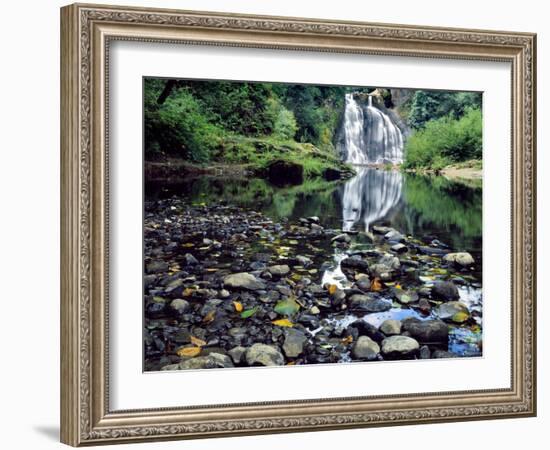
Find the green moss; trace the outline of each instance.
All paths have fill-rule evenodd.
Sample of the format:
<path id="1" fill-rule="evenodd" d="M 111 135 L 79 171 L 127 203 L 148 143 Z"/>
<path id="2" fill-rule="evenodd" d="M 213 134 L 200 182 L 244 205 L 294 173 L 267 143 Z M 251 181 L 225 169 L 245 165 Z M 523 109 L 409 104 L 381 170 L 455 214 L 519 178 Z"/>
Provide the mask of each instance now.
<path id="1" fill-rule="evenodd" d="M 321 176 L 326 169 L 333 168 L 344 170 L 352 170 L 350 166 L 343 164 L 334 153 L 328 150 L 322 150 L 310 143 L 299 143 L 289 139 L 283 139 L 273 136 L 259 138 L 236 135 L 227 135 L 222 139 L 218 148 L 212 155 L 212 160 L 234 164 L 247 164 L 253 169 L 260 172 L 275 160 L 283 160 L 303 165 L 305 178 L 313 178 Z"/>

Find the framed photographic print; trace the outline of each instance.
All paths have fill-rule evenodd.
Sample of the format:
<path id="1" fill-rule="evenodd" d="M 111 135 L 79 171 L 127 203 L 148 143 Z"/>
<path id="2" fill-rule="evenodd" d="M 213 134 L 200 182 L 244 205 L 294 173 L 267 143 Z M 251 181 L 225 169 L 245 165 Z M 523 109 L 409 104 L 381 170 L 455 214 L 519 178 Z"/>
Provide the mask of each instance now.
<path id="1" fill-rule="evenodd" d="M 457 29 L 74 4 L 61 9 L 62 167 L 62 376 L 61 441 L 74 446 L 99 444 L 529 416 L 536 414 L 535 283 L 535 136 L 536 36 L 529 33 Z"/>

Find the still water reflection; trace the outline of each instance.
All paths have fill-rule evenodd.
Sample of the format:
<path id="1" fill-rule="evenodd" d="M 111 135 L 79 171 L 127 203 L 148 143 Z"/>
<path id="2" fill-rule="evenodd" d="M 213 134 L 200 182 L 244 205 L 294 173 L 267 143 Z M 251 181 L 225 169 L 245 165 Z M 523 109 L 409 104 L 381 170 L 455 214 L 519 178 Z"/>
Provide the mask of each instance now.
<path id="1" fill-rule="evenodd" d="M 340 228 L 346 230 L 369 231 L 374 224 L 384 224 L 394 227 L 402 233 L 422 239 L 437 239 L 456 251 L 469 251 L 478 263 L 478 274 L 481 278 L 482 216 L 482 194 L 481 181 L 461 182 L 452 181 L 440 176 L 424 176 L 364 167 L 358 169 L 357 175 L 344 183 L 331 183 L 320 180 L 307 181 L 298 186 L 276 187 L 261 179 L 224 179 L 213 177 L 202 177 L 171 184 L 150 182 L 146 186 L 145 193 L 147 198 L 181 195 L 191 203 L 226 202 L 259 210 L 274 220 L 288 219 L 296 222 L 300 217 L 319 216 L 324 227 Z"/>

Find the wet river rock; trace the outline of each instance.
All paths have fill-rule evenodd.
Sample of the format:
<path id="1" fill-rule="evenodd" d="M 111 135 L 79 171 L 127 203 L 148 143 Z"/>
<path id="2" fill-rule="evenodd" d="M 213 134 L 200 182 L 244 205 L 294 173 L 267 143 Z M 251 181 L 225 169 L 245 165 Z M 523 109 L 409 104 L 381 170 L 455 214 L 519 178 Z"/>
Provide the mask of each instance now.
<path id="1" fill-rule="evenodd" d="M 257 279 L 251 274 L 244 272 L 230 275 L 224 278 L 223 282 L 225 287 L 231 289 L 239 289 L 256 290 L 260 290 L 265 289 L 265 283 L 262 281 Z"/>
<path id="2" fill-rule="evenodd" d="M 410 337 L 404 336 L 398 335 L 400 336 L 392 336 L 385 339 L 382 343 L 381 351 L 386 357 L 393 358 L 403 358 L 412 357 L 416 355 L 420 347 L 418 341 Z"/>
<path id="3" fill-rule="evenodd" d="M 346 258 L 341 261 L 341 268 L 346 269 L 355 270 L 360 272 L 367 273 L 369 269 L 369 265 L 367 261 L 363 260 L 360 256 L 352 256 L 347 258 Z"/>
<path id="4" fill-rule="evenodd" d="M 304 344 L 308 341 L 305 335 L 302 331 L 292 328 L 286 331 L 285 336 L 283 347 L 283 350 L 286 356 L 290 358 L 296 358 L 302 353 L 304 349 Z"/>
<path id="5" fill-rule="evenodd" d="M 464 303 L 453 301 L 441 304 L 437 309 L 437 314 L 441 320 L 446 320 L 451 321 L 459 323 L 463 322 L 469 317 L 470 313 L 468 307 Z"/>
<path id="6" fill-rule="evenodd" d="M 456 253 L 450 253 L 446 254 L 443 258 L 444 262 L 453 263 L 461 267 L 466 268 L 473 266 L 475 263 L 475 261 L 471 254 L 466 252 L 460 252 Z"/>
<path id="7" fill-rule="evenodd" d="M 200 356 L 184 360 L 178 364 L 168 365 L 163 367 L 162 370 L 174 370 L 197 369 L 206 369 L 223 368 L 234 367 L 234 366 L 230 358 L 226 355 L 215 353 L 211 353 L 206 356 Z"/>
<path id="8" fill-rule="evenodd" d="M 391 309 L 392 305 L 391 301 L 375 296 L 366 295 L 358 294 L 353 294 L 349 299 L 349 305 L 350 309 L 355 310 L 369 312 L 378 312 L 387 311 Z"/>
<path id="9" fill-rule="evenodd" d="M 455 284 L 451 281 L 439 281 L 434 284 L 432 288 L 431 293 L 434 298 L 439 299 L 445 301 L 457 301 L 460 297 L 458 289 Z"/>
<path id="10" fill-rule="evenodd" d="M 284 357 L 277 347 L 271 345 L 267 345 L 259 343 L 256 343 L 246 350 L 246 361 L 249 366 L 253 366 L 257 365 L 264 366 L 274 366 L 283 365 L 285 361 Z"/>
<path id="11" fill-rule="evenodd" d="M 401 321 L 392 319 L 387 319 L 382 323 L 379 330 L 387 336 L 398 335 L 401 333 L 401 328 L 402 326 Z"/>
<path id="12" fill-rule="evenodd" d="M 268 270 L 270 274 L 278 277 L 282 277 L 285 276 L 290 273 L 290 269 L 288 265 L 276 265 L 268 267 Z"/>
<path id="13" fill-rule="evenodd" d="M 421 343 L 448 343 L 449 326 L 444 322 L 440 320 L 424 320 L 424 321 L 414 318 L 409 318 L 402 321 L 403 330 L 407 332 Z"/>
<path id="14" fill-rule="evenodd" d="M 370 338 L 366 336 L 360 336 L 356 342 L 353 347 L 352 353 L 355 358 L 363 360 L 374 360 L 380 352 L 380 347 L 375 341 Z"/>

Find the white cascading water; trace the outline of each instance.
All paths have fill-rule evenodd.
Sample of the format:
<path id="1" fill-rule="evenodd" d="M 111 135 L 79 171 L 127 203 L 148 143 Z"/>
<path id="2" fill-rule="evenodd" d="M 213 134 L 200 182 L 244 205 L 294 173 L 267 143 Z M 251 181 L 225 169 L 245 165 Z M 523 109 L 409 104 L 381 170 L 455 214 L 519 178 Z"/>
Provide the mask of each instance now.
<path id="1" fill-rule="evenodd" d="M 363 127 L 364 123 L 364 118 L 362 110 L 354 99 L 353 94 L 349 93 L 345 95 L 345 112 L 344 123 L 345 145 L 347 156 L 347 162 L 358 164 L 365 164 L 369 162 L 364 151 L 365 144 L 363 139 L 364 133 Z"/>
<path id="2" fill-rule="evenodd" d="M 344 129 L 346 162 L 353 164 L 381 164 L 390 163 L 397 164 L 403 162 L 403 136 L 401 131 L 389 116 L 372 104 L 372 96 L 368 95 L 368 104 L 364 109 L 355 101 L 353 92 L 345 95 Z"/>

